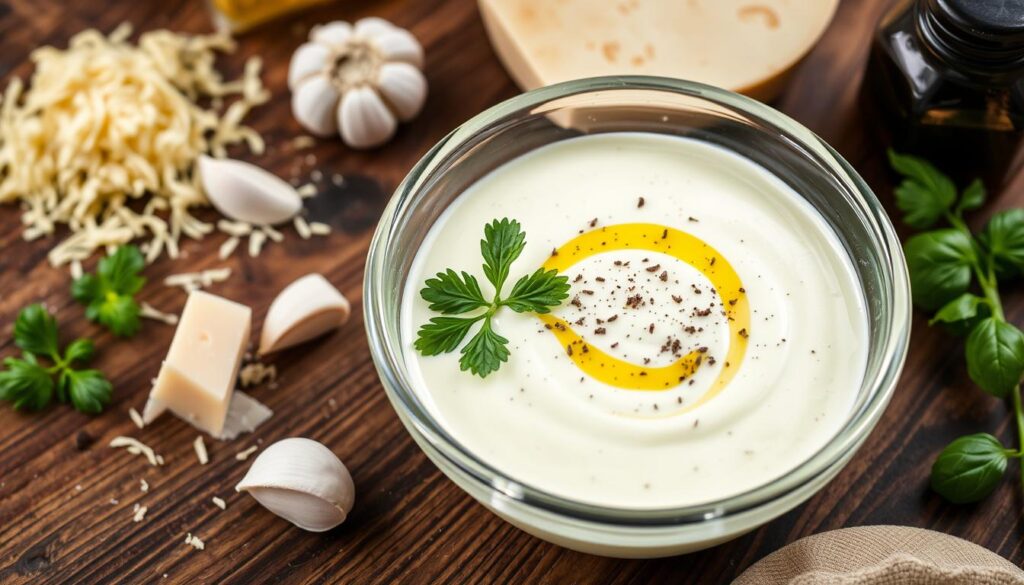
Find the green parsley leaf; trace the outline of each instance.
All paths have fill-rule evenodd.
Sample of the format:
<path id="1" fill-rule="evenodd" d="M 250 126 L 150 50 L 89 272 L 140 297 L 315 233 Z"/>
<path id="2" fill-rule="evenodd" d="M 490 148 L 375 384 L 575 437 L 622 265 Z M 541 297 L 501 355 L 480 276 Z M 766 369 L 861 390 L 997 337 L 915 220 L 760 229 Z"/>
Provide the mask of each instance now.
<path id="1" fill-rule="evenodd" d="M 1004 474 L 1007 466 L 1008 453 L 997 438 L 987 433 L 979 433 L 958 438 L 945 447 L 933 464 L 930 483 L 933 490 L 952 503 L 963 504 L 981 501 L 993 491 Z"/>
<path id="2" fill-rule="evenodd" d="M 138 248 L 132 245 L 122 245 L 112 255 L 100 260 L 96 275 L 87 274 L 76 280 L 72 286 L 72 297 L 86 305 L 86 317 L 105 326 L 115 335 L 126 337 L 136 334 L 140 327 L 139 312 L 140 308 L 134 297 L 147 280 L 137 274 L 144 268 L 144 259 Z"/>
<path id="3" fill-rule="evenodd" d="M 106 405 L 110 403 L 112 391 L 111 383 L 96 369 L 78 370 L 67 370 L 62 372 L 62 384 L 66 389 L 72 404 L 76 410 L 89 414 L 99 414 Z"/>
<path id="4" fill-rule="evenodd" d="M 543 267 L 539 268 L 533 274 L 521 277 L 514 285 L 508 297 L 502 301 L 502 304 L 517 312 L 549 313 L 551 307 L 557 306 L 568 297 L 570 286 L 567 276 L 559 276 L 557 270 L 544 271 Z"/>
<path id="5" fill-rule="evenodd" d="M 480 330 L 461 351 L 460 366 L 462 371 L 468 371 L 483 378 L 499 369 L 502 363 L 507 362 L 510 353 L 507 347 L 509 341 L 493 331 L 490 319 L 486 319 Z"/>
<path id="6" fill-rule="evenodd" d="M 0 400 L 11 402 L 15 410 L 39 410 L 51 403 L 54 385 L 52 377 L 48 371 L 37 363 L 33 355 L 29 352 L 21 359 L 10 357 L 4 360 L 5 370 L 0 371 Z"/>
<path id="7" fill-rule="evenodd" d="M 971 237 L 955 229 L 941 229 L 920 234 L 908 239 L 904 246 L 904 250 L 910 274 L 913 301 L 922 308 L 932 310 L 940 307 L 966 291 L 971 282 L 972 274 L 971 266 L 976 257 Z"/>
<path id="8" fill-rule="evenodd" d="M 495 220 L 485 226 L 484 233 L 484 239 L 480 241 L 481 252 L 484 259 L 483 272 L 499 294 L 508 274 L 512 263 L 518 258 L 525 246 L 525 234 L 517 221 L 505 218 L 501 220 Z"/>
<path id="9" fill-rule="evenodd" d="M 459 347 L 477 322 L 482 321 L 480 329 L 461 350 L 460 369 L 484 377 L 498 370 L 509 358 L 508 340 L 493 330 L 493 315 L 504 306 L 518 312 L 547 313 L 566 298 L 570 287 L 567 277 L 559 276 L 556 270 L 537 269 L 534 273 L 522 277 L 515 283 L 508 298 L 502 300 L 501 293 L 513 263 L 521 254 L 525 246 L 525 234 L 517 221 L 506 218 L 499 220 L 495 219 L 484 227 L 484 237 L 480 243 L 484 274 L 495 290 L 493 298 L 489 300 L 485 297 L 476 278 L 468 273 L 448 269 L 427 280 L 420 294 L 432 310 L 446 315 L 478 312 L 468 317 L 433 317 L 418 330 L 414 348 L 425 356 L 433 356 L 454 351 Z"/>
<path id="10" fill-rule="evenodd" d="M 987 197 L 986 189 L 980 179 L 975 179 L 965 188 L 961 195 L 956 207 L 956 212 L 958 216 L 964 211 L 974 210 L 982 207 Z"/>
<path id="11" fill-rule="evenodd" d="M 889 149 L 888 154 L 891 167 L 906 178 L 895 190 L 897 207 L 905 213 L 903 220 L 910 226 L 920 229 L 928 228 L 951 209 L 957 197 L 956 187 L 950 179 L 925 160 L 909 155 L 901 155 Z"/>
<path id="12" fill-rule="evenodd" d="M 983 390 L 996 397 L 1005 397 L 1016 388 L 1024 374 L 1024 333 L 1013 325 L 995 317 L 989 317 L 976 326 L 971 332 L 966 340 L 965 351 L 969 376 Z"/>
<path id="13" fill-rule="evenodd" d="M 88 339 L 77 339 L 65 348 L 64 357 L 65 363 L 69 363 L 77 361 L 85 363 L 91 360 L 94 352 L 94 343 Z"/>
<path id="14" fill-rule="evenodd" d="M 112 389 L 111 385 L 98 370 L 76 370 L 73 366 L 75 362 L 85 363 L 92 358 L 94 347 L 92 341 L 80 338 L 68 345 L 62 356 L 59 350 L 57 325 L 53 316 L 41 305 L 35 304 L 20 311 L 15 324 L 15 341 L 24 350 L 21 358 L 9 357 L 4 362 L 5 369 L 0 372 L 0 400 L 11 402 L 15 409 L 39 410 L 47 406 L 52 400 L 54 392 L 62 403 L 70 400 L 77 410 L 92 414 L 100 413 L 104 405 L 109 403 Z M 37 354 L 49 357 L 54 363 L 49 369 L 38 363 Z M 55 384 L 54 375 L 58 378 Z"/>
<path id="15" fill-rule="evenodd" d="M 113 254 L 99 261 L 97 272 L 101 280 L 109 290 L 121 295 L 133 295 L 139 291 L 146 282 L 145 278 L 137 275 L 145 266 L 144 258 L 139 249 L 133 245 L 122 245 L 117 248 Z"/>
<path id="16" fill-rule="evenodd" d="M 979 240 L 984 248 L 993 258 L 997 272 L 1002 277 L 1010 277 L 1024 274 L 1024 209 L 1017 208 L 998 213 L 993 216 L 979 236 Z"/>
<path id="17" fill-rule="evenodd" d="M 419 329 L 417 338 L 413 346 L 425 356 L 431 356 L 454 351 L 465 338 L 473 324 L 486 316 L 482 314 L 476 317 L 463 318 L 455 317 L 434 317 Z"/>
<path id="18" fill-rule="evenodd" d="M 970 293 L 964 293 L 942 307 L 929 322 L 929 326 L 940 322 L 957 335 L 966 335 L 983 319 L 992 314 L 987 299 Z"/>
<path id="19" fill-rule="evenodd" d="M 32 304 L 20 311 L 16 319 L 14 327 L 14 338 L 16 345 L 28 353 L 52 357 L 57 354 L 57 327 L 55 318 L 40 304 Z"/>
<path id="20" fill-rule="evenodd" d="M 464 271 L 459 274 L 449 268 L 446 272 L 438 272 L 435 278 L 429 279 L 425 282 L 426 287 L 420 291 L 421 297 L 429 303 L 429 309 L 444 314 L 459 314 L 490 305 L 484 298 L 476 278 Z"/>

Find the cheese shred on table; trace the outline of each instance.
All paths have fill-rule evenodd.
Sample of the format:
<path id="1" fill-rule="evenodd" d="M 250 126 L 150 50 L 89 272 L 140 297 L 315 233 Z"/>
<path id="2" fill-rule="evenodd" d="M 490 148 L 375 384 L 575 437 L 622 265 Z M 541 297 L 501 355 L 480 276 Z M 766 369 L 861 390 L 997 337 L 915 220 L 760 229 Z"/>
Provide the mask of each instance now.
<path id="1" fill-rule="evenodd" d="M 214 228 L 193 216 L 190 209 L 209 205 L 192 166 L 201 152 L 223 157 L 230 145 L 244 143 L 258 155 L 265 147 L 258 133 L 241 123 L 251 108 L 270 99 L 259 78 L 261 63 L 254 57 L 247 62 L 240 78 L 226 82 L 214 66 L 216 52 L 233 52 L 235 43 L 225 35 L 186 36 L 160 29 L 140 35 L 137 46 L 128 41 L 132 28 L 124 23 L 108 36 L 90 29 L 73 36 L 66 50 L 41 46 L 30 55 L 35 67 L 28 89 L 17 77 L 7 87 L 0 101 L 0 203 L 21 203 L 25 240 L 54 235 L 59 225 L 66 225 L 72 234 L 50 250 L 49 259 L 54 266 L 86 259 L 95 251 L 141 238 L 148 262 L 164 253 L 176 258 L 181 234 L 198 240 Z M 218 106 L 236 95 L 222 112 Z"/>

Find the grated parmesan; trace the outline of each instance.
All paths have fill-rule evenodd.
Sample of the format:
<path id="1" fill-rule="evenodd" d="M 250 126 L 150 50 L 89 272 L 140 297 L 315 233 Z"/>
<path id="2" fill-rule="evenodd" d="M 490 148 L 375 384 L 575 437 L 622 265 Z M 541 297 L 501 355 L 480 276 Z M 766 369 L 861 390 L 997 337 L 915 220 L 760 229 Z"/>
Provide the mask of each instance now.
<path id="1" fill-rule="evenodd" d="M 299 236 L 303 239 L 309 239 L 312 235 L 311 229 L 308 223 L 304 218 L 300 216 L 296 216 L 294 219 L 294 226 Z"/>
<path id="2" fill-rule="evenodd" d="M 303 198 L 308 198 L 315 197 L 318 192 L 317 186 L 311 183 L 307 183 L 297 189 L 297 193 Z"/>
<path id="3" fill-rule="evenodd" d="M 169 325 L 176 325 L 178 321 L 178 316 L 175 314 L 162 312 L 145 302 L 141 302 L 140 307 L 140 316 L 146 318 L 159 321 Z M 140 422 L 142 420 L 140 416 L 139 418 Z M 135 416 L 133 416 L 133 420 L 135 420 Z"/>
<path id="4" fill-rule="evenodd" d="M 228 267 L 204 270 L 200 272 L 176 274 L 165 277 L 163 284 L 170 287 L 179 286 L 187 293 L 207 287 L 213 284 L 227 280 L 231 276 L 232 270 Z"/>
<path id="5" fill-rule="evenodd" d="M 226 510 L 226 503 L 222 498 L 214 496 L 212 499 L 213 504 L 215 505 L 222 510 Z"/>
<path id="6" fill-rule="evenodd" d="M 209 462 L 209 458 L 205 443 L 201 435 L 193 441 L 193 446 L 200 464 L 205 465 Z"/>
<path id="7" fill-rule="evenodd" d="M 249 236 L 248 247 L 248 253 L 250 257 L 258 257 L 268 236 L 262 231 L 255 231 Z"/>
<path id="8" fill-rule="evenodd" d="M 84 260 L 98 250 L 143 238 L 148 262 L 164 254 L 177 258 L 181 234 L 198 240 L 214 228 L 193 216 L 190 209 L 209 205 L 192 167 L 201 152 L 224 157 L 227 147 L 243 142 L 258 155 L 265 144 L 255 131 L 241 123 L 252 108 L 270 99 L 260 80 L 261 60 L 249 59 L 240 78 L 226 82 L 214 66 L 216 52 L 233 52 L 236 43 L 225 35 L 185 36 L 162 29 L 141 34 L 137 45 L 128 42 L 132 27 L 124 23 L 108 36 L 89 29 L 72 37 L 66 50 L 43 46 L 30 54 L 36 68 L 27 86 L 18 77 L 9 83 L 0 102 L 0 203 L 22 202 L 23 237 L 28 240 L 55 235 L 58 225 L 66 224 L 72 234 L 51 249 L 47 258 L 54 266 Z M 201 107 L 198 102 L 206 98 L 221 99 L 230 96 L 239 96 L 222 111 Z M 144 201 L 141 212 L 131 202 Z"/>
<path id="9" fill-rule="evenodd" d="M 133 511 L 133 522 L 137 523 L 142 521 L 145 517 L 146 513 L 148 512 L 148 508 L 145 506 L 140 506 L 139 504 L 135 504 Z"/>
<path id="10" fill-rule="evenodd" d="M 329 225 L 324 223 L 318 222 L 313 222 L 309 224 L 310 231 L 313 235 L 317 235 L 322 236 L 327 235 L 332 231 Z"/>
<path id="11" fill-rule="evenodd" d="M 218 253 L 219 260 L 226 260 L 236 249 L 240 242 L 240 237 L 232 236 L 223 242 L 220 247 Z"/>
<path id="12" fill-rule="evenodd" d="M 192 535 L 192 534 L 188 532 L 184 543 L 190 546 L 197 550 L 201 551 L 205 549 L 205 543 L 197 537 Z"/>
<path id="13" fill-rule="evenodd" d="M 268 365 L 258 362 L 252 362 L 242 367 L 239 372 L 239 383 L 242 388 L 258 385 L 267 381 L 274 382 L 277 376 L 276 365 Z"/>
<path id="14" fill-rule="evenodd" d="M 143 493 L 148 493 L 150 487 L 148 483 L 145 479 L 140 479 L 140 491 Z"/>
<path id="15" fill-rule="evenodd" d="M 134 424 L 141 430 L 146 426 L 141 416 L 136 409 L 133 407 L 129 409 L 129 416 Z"/>
<path id="16" fill-rule="evenodd" d="M 253 454 L 258 450 L 258 446 L 252 446 L 236 454 L 236 459 L 239 461 L 245 461 Z"/>
<path id="17" fill-rule="evenodd" d="M 153 466 L 163 465 L 164 462 L 162 457 L 154 453 L 153 449 L 133 438 L 124 436 L 119 436 L 112 439 L 108 446 L 112 448 L 124 448 L 130 453 L 134 455 L 143 455 L 149 462 Z"/>

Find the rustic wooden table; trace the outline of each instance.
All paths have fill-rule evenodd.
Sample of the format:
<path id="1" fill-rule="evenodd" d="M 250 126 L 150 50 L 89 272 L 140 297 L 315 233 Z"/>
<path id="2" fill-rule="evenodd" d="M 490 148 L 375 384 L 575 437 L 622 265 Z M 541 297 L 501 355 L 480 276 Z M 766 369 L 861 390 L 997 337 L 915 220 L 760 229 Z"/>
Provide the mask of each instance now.
<path id="1" fill-rule="evenodd" d="M 946 442 L 959 434 L 985 430 L 1015 442 L 1006 406 L 973 388 L 965 373 L 960 343 L 917 319 L 906 371 L 884 418 L 849 467 L 812 500 L 746 537 L 701 553 L 652 561 L 620 561 L 575 553 L 530 537 L 493 516 L 439 473 L 410 440 L 387 401 L 370 360 L 360 312 L 328 341 L 279 355 L 280 387 L 254 391 L 277 415 L 257 434 L 265 443 L 296 434 L 321 440 L 339 454 L 352 470 L 359 491 L 355 511 L 343 527 L 325 534 L 306 533 L 275 517 L 232 489 L 247 467 L 233 456 L 254 439 L 210 446 L 212 463 L 200 468 L 191 451 L 195 430 L 169 417 L 139 432 L 126 416 L 130 406 L 141 407 L 174 330 L 150 321 L 133 341 L 118 341 L 83 319 L 83 309 L 70 300 L 68 272 L 51 268 L 44 260 L 52 241 L 23 242 L 15 208 L 0 208 L 0 355 L 12 354 L 11 325 L 19 307 L 41 300 L 57 311 L 64 338 L 88 333 L 99 341 L 98 367 L 108 373 L 116 386 L 114 404 L 102 416 L 88 417 L 61 406 L 28 416 L 0 408 L 0 583 L 218 582 L 429 582 L 726 583 L 759 558 L 803 536 L 845 526 L 898 523 L 952 533 L 992 549 L 1018 564 L 1024 562 L 1022 503 L 1016 469 L 989 500 L 974 506 L 949 506 L 926 489 L 931 459 Z M 391 192 L 417 159 L 456 124 L 517 92 L 488 44 L 473 0 L 339 1 L 241 39 L 238 52 L 226 60 L 227 71 L 237 73 L 245 57 L 259 54 L 267 66 L 264 78 L 275 98 L 256 112 L 251 121 L 272 146 L 257 162 L 284 175 L 298 157 L 280 146 L 301 132 L 289 113 L 285 79 L 289 57 L 311 23 L 378 14 L 412 30 L 425 45 L 431 94 L 424 113 L 385 148 L 369 153 L 351 152 L 333 140 L 315 146 L 316 169 L 346 176 L 344 188 L 330 188 L 309 203 L 313 218 L 333 225 L 330 238 L 273 245 L 257 260 L 238 254 L 224 263 L 215 256 L 221 237 L 185 244 L 185 260 L 162 260 L 148 269 L 143 299 L 165 310 L 180 311 L 185 294 L 158 284 L 166 274 L 229 265 L 236 274 L 212 290 L 254 306 L 257 327 L 271 298 L 282 285 L 311 270 L 324 273 L 360 308 L 363 260 L 374 225 Z M 871 28 L 887 2 L 883 0 L 846 0 L 820 44 L 801 67 L 777 106 L 827 139 L 859 169 L 891 208 L 892 181 L 855 102 Z M 162 27 L 197 33 L 211 29 L 201 0 L 121 1 L 0 0 L 0 80 L 29 74 L 28 51 L 42 43 L 63 46 L 72 33 L 94 25 L 106 30 L 125 20 L 142 29 Z M 158 469 L 104 445 L 121 433 L 138 436 L 164 454 L 168 465 Z M 981 214 L 1024 203 L 1019 179 Z M 1024 299 L 1018 290 L 1009 292 L 1008 317 L 1024 320 Z M 202 553 L 183 544 L 186 531 L 199 535 L 208 545 Z M 96 440 L 89 449 L 78 451 L 75 438 L 83 430 Z M 150 507 L 144 522 L 131 522 L 135 503 Z M 213 495 L 229 501 L 225 512 L 209 504 Z M 138 489 L 143 477 L 152 488 L 145 494 Z"/>

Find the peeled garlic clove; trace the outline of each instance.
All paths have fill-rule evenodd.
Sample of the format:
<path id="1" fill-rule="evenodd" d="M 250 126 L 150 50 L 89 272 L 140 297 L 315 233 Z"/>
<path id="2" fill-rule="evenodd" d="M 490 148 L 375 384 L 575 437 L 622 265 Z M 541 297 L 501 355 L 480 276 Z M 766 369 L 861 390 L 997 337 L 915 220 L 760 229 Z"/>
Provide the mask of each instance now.
<path id="1" fill-rule="evenodd" d="M 375 36 L 372 40 L 373 45 L 377 48 L 386 61 L 408 63 L 422 69 L 424 57 L 423 48 L 411 33 L 403 29 L 394 28 Z"/>
<path id="2" fill-rule="evenodd" d="M 342 99 L 338 112 L 338 124 L 341 135 L 346 144 L 353 148 L 365 149 L 381 145 L 388 141 L 396 131 L 397 121 L 376 90 L 368 87 L 359 87 L 346 92 Z"/>
<path id="3" fill-rule="evenodd" d="M 324 71 L 326 67 L 330 50 L 326 45 L 317 43 L 305 43 L 299 47 L 293 55 L 290 63 L 288 75 L 288 89 L 294 90 L 300 81 Z"/>
<path id="4" fill-rule="evenodd" d="M 315 273 L 301 277 L 282 290 L 272 302 L 265 319 L 261 335 L 259 353 L 263 355 L 299 344 L 324 334 L 344 324 L 350 315 L 350 305 L 346 298 L 320 274 Z"/>
<path id="5" fill-rule="evenodd" d="M 203 154 L 198 161 L 198 170 L 203 187 L 210 202 L 224 215 L 234 220 L 251 223 L 273 225 L 290 220 L 301 210 L 302 200 L 294 187 L 278 177 L 252 164 L 232 159 L 215 159 Z"/>
<path id="6" fill-rule="evenodd" d="M 332 529 L 345 521 L 354 504 L 355 494 L 354 484 L 348 470 L 335 454 L 319 442 L 303 438 L 288 438 L 275 443 L 263 451 L 256 459 L 245 476 L 236 487 L 236 491 L 249 493 L 262 505 L 275 514 L 308 531 L 321 532 Z"/>
<path id="7" fill-rule="evenodd" d="M 427 91 L 427 82 L 420 70 L 413 66 L 406 63 L 387 63 L 381 66 L 378 81 L 378 89 L 385 99 L 393 108 L 395 113 L 400 121 L 408 121 L 414 118 L 420 111 L 426 99 Z"/>
<path id="8" fill-rule="evenodd" d="M 316 136 L 327 137 L 337 132 L 337 123 L 336 114 L 340 97 L 338 92 L 327 76 L 313 76 L 299 83 L 292 93 L 292 111 L 297 121 L 307 130 Z"/>
<path id="9" fill-rule="evenodd" d="M 378 17 L 366 17 L 356 22 L 353 29 L 354 36 L 364 39 L 368 39 L 389 31 L 397 29 L 394 25 L 385 19 Z"/>
<path id="10" fill-rule="evenodd" d="M 340 46 L 346 43 L 352 36 L 353 32 L 353 28 L 348 22 L 340 21 L 337 21 L 317 26 L 310 32 L 310 40 L 317 43 L 336 46 Z"/>

